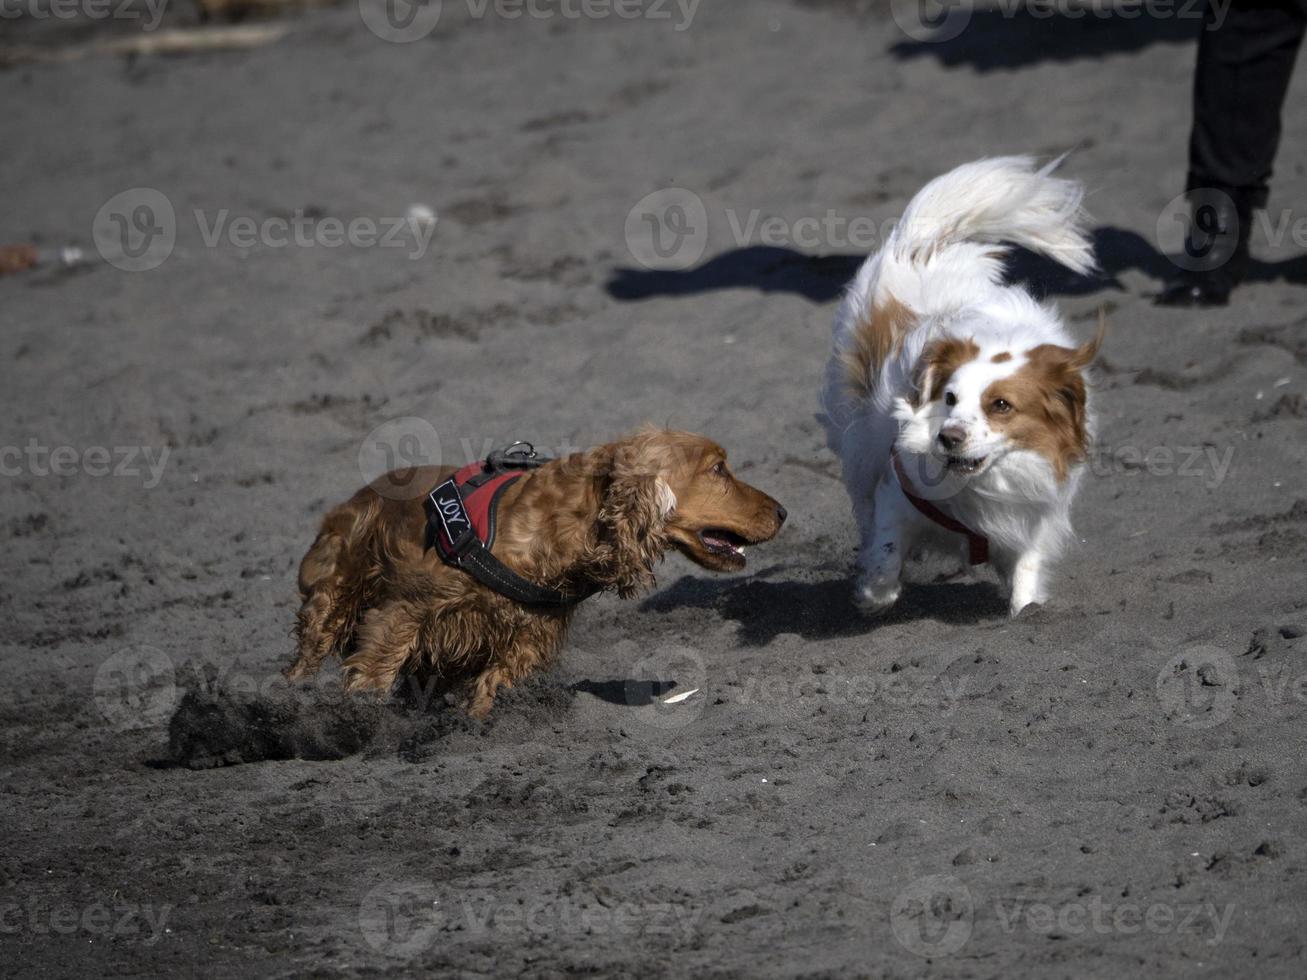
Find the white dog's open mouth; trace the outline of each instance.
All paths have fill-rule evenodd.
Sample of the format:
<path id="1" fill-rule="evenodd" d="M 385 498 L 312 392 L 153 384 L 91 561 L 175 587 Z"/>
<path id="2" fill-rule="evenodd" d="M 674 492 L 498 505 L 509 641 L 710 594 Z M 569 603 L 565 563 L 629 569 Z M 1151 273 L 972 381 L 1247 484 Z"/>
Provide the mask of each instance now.
<path id="1" fill-rule="evenodd" d="M 946 468 L 951 472 L 967 475 L 975 474 L 980 471 L 988 460 L 988 456 L 972 457 L 950 456 L 946 460 Z"/>

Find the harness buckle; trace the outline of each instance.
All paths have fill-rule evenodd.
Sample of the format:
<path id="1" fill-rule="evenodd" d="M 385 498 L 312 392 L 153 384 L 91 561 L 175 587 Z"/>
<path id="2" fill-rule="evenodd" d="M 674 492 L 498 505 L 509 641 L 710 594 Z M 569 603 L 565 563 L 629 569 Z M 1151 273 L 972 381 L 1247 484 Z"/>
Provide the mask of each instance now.
<path id="1" fill-rule="evenodd" d="M 475 529 L 468 529 L 461 533 L 457 540 L 451 542 L 448 560 L 460 565 L 465 556 L 480 542 Z"/>
<path id="2" fill-rule="evenodd" d="M 497 449 L 490 453 L 485 462 L 486 471 L 495 472 L 507 469 L 532 469 L 542 464 L 532 443 L 519 440 L 502 449 Z"/>

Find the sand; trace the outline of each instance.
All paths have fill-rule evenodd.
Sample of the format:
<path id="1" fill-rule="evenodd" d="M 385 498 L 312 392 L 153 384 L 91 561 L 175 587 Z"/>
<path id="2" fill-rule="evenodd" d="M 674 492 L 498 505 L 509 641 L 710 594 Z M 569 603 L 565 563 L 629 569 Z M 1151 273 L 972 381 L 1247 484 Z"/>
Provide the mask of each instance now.
<path id="1" fill-rule="evenodd" d="M 1196 22 L 1177 18 L 1038 19 L 982 13 L 946 44 L 914 41 L 880 4 L 703 0 L 687 25 L 674 3 L 667 18 L 540 18 L 445 0 L 438 24 L 411 44 L 379 40 L 351 4 L 285 18 L 286 38 L 255 49 L 163 58 L 102 55 L 5 70 L 3 240 L 84 247 L 94 261 L 0 277 L 6 418 L 0 606 L 6 619 L 0 973 L 11 976 L 1005 976 L 1302 976 L 1307 878 L 1307 665 L 1304 242 L 1292 238 L 1307 192 L 1305 119 L 1289 111 L 1271 205 L 1278 242 L 1258 236 L 1253 281 L 1223 311 L 1159 311 L 1148 300 L 1168 271 L 1169 204 L 1182 186 Z M 815 412 L 835 300 L 859 259 L 925 180 L 986 153 L 1068 151 L 1065 173 L 1086 181 L 1105 276 L 1084 281 L 1018 262 L 1086 337 L 1104 307 L 1111 327 L 1098 382 L 1101 440 L 1075 514 L 1082 541 L 1059 575 L 1050 604 L 1011 621 L 996 583 L 925 566 L 887 619 L 869 623 L 850 606 L 854 527 Z M 647 598 L 588 602 L 558 668 L 504 698 L 484 726 L 420 694 L 387 706 L 342 697 L 334 667 L 304 689 L 286 687 L 297 565 L 325 508 L 349 495 L 387 452 L 453 461 L 520 437 L 554 453 L 607 439 L 647 420 L 705 431 L 725 444 L 740 475 L 783 501 L 791 519 L 740 575 L 716 577 L 672 556 Z M 175 243 L 166 257 L 113 250 L 114 215 L 153 228 L 136 187 L 161 193 L 175 214 Z M 51 47 L 140 31 L 136 24 L 27 19 L 5 24 L 5 42 Z M 645 212 L 668 221 L 657 271 Z M 194 12 L 179 8 L 162 25 L 194 27 Z"/>

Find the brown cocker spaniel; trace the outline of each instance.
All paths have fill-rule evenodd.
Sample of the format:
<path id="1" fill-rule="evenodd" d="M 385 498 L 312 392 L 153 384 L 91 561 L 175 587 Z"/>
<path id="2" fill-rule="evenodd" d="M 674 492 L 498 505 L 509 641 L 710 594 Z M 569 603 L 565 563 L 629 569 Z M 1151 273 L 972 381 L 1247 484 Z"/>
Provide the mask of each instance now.
<path id="1" fill-rule="evenodd" d="M 298 660 L 285 673 L 292 680 L 312 676 L 330 654 L 342 656 L 347 690 L 389 691 L 401 675 L 432 681 L 443 691 L 467 683 L 469 714 L 482 719 L 490 710 L 497 690 L 550 663 L 562 642 L 576 605 L 529 605 L 508 598 L 445 562 L 429 544 L 424 496 L 409 500 L 400 487 L 434 488 L 454 472 L 452 468 L 427 467 L 387 473 L 328 514 L 299 571 Z M 578 596 L 612 589 L 625 599 L 654 584 L 653 566 L 672 547 L 709 570 L 730 571 L 745 567 L 744 545 L 769 540 L 777 534 L 787 513 L 772 497 L 738 480 L 727 467 L 725 451 L 710 440 L 692 433 L 647 429 L 627 439 L 546 463 L 508 486 L 499 501 L 492 555 L 530 582 Z"/>

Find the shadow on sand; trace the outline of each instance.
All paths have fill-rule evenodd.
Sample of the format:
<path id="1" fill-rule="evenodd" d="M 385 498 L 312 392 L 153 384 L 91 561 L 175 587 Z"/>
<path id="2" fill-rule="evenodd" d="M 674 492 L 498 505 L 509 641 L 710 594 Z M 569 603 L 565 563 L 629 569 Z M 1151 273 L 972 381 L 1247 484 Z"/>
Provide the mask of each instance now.
<path id="1" fill-rule="evenodd" d="M 1142 6 L 1134 8 L 1136 16 L 1123 9 L 1097 15 L 1088 9 L 1074 16 L 1056 11 L 1051 5 L 1003 2 L 995 9 L 969 11 L 953 4 L 947 18 L 939 22 L 937 40 L 906 39 L 891 46 L 889 52 L 898 59 L 934 58 L 944 67 L 968 66 L 979 72 L 1021 69 L 1042 63 L 1100 59 L 1110 55 L 1140 51 L 1155 44 L 1181 44 L 1195 42 L 1204 27 L 1202 17 L 1205 5 L 1201 0 L 1176 0 L 1168 16 L 1146 16 Z"/>
<path id="2" fill-rule="evenodd" d="M 808 255 L 787 247 L 748 246 L 721 253 L 696 268 L 680 271 L 657 271 L 617 268 L 606 286 L 610 295 L 621 301 L 633 302 L 658 297 L 678 297 L 729 289 L 755 289 L 764 293 L 792 293 L 817 304 L 836 300 L 867 256 L 850 254 Z M 1140 233 L 1124 229 L 1104 225 L 1091 233 L 1100 268 L 1098 275 L 1081 276 L 1025 249 L 1013 248 L 1008 261 L 1008 280 L 1028 287 L 1036 297 L 1085 296 L 1107 290 L 1125 292 L 1120 275 L 1137 270 L 1160 285 L 1179 271 L 1179 267 Z M 1275 262 L 1253 261 L 1246 281 L 1250 282 L 1286 281 L 1307 284 L 1307 254 Z"/>
<path id="3" fill-rule="evenodd" d="M 666 614 L 682 608 L 710 608 L 739 625 L 738 639 L 747 646 L 764 646 L 781 634 L 792 633 L 810 641 L 865 635 L 882 626 L 928 618 L 960 626 L 1007 615 L 1007 604 L 996 585 L 990 582 L 945 582 L 925 584 L 906 583 L 900 601 L 883 617 L 862 616 L 851 602 L 851 580 L 843 578 L 813 582 L 768 581 L 755 577 L 739 580 L 712 580 L 686 576 L 643 603 L 643 610 Z"/>

